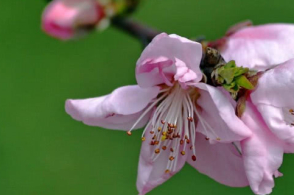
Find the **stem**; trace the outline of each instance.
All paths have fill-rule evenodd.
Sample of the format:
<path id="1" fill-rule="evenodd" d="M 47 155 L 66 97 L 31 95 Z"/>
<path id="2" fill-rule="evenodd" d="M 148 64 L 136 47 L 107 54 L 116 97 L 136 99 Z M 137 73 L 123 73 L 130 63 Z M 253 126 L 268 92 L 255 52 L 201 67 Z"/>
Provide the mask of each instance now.
<path id="1" fill-rule="evenodd" d="M 129 34 L 138 39 L 142 42 L 144 47 L 146 47 L 152 40 L 155 36 L 161 33 L 161 32 L 144 25 L 138 22 L 131 19 L 132 18 L 121 17 L 117 16 L 112 19 L 112 25 L 121 30 Z"/>

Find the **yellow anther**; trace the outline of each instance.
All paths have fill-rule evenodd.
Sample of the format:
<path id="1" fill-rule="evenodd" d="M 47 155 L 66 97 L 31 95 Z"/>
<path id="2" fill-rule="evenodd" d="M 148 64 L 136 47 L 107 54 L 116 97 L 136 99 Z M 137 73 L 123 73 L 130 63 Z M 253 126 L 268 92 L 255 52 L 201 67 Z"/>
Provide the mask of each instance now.
<path id="1" fill-rule="evenodd" d="M 218 141 L 222 140 L 218 137 L 218 138 L 215 139 Z"/>
<path id="2" fill-rule="evenodd" d="M 163 129 L 161 127 L 158 127 L 158 132 L 159 132 Z"/>
<path id="3" fill-rule="evenodd" d="M 162 141 L 165 141 L 166 140 L 166 136 L 164 134 L 161 138 Z"/>
<path id="4" fill-rule="evenodd" d="M 161 135 L 166 136 L 167 134 L 167 132 L 165 131 L 161 133 L 163 134 Z"/>
<path id="5" fill-rule="evenodd" d="M 144 137 L 142 137 L 141 140 L 144 141 L 147 139 Z"/>

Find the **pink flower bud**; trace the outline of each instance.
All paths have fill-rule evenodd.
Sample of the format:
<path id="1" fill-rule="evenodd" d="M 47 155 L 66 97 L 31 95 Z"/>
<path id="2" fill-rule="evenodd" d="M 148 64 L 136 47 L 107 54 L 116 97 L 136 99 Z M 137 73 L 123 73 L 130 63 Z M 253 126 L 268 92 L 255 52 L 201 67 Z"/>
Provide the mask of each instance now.
<path id="1" fill-rule="evenodd" d="M 70 39 L 74 37 L 84 30 L 97 24 L 105 15 L 102 7 L 97 1 L 93 0 L 54 0 L 46 7 L 43 13 L 42 20 L 42 29 L 48 34 L 59 39 L 65 40 Z"/>

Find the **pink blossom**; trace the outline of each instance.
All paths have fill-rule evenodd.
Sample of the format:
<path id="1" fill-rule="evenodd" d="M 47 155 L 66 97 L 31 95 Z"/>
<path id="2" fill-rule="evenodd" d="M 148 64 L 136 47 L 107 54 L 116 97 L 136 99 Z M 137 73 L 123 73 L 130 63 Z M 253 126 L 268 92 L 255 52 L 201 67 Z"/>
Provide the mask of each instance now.
<path id="1" fill-rule="evenodd" d="M 294 102 L 292 90 L 294 92 L 294 58 L 268 71 L 262 75 L 255 90 L 250 95 L 246 104 L 246 109 L 241 119 L 252 131 L 252 136 L 245 140 L 241 141 L 242 155 L 244 162 L 245 170 L 252 190 L 257 194 L 270 194 L 274 185 L 274 181 L 273 176 L 277 177 L 282 175 L 278 170 L 282 163 L 283 159 L 283 153 L 294 153 Z"/>
<path id="2" fill-rule="evenodd" d="M 234 27 L 230 29 L 225 37 L 221 39 L 222 46 L 219 48 L 223 56 L 226 61 L 235 60 L 237 65 L 250 68 L 252 69 L 263 70 L 269 65 L 276 65 L 284 62 L 294 57 L 293 44 L 294 46 L 294 25 L 288 24 L 270 24 L 255 26 L 243 27 L 250 24 L 247 21 L 246 23 L 242 23 L 243 25 L 238 24 Z"/>
<path id="3" fill-rule="evenodd" d="M 293 129 L 294 121 L 294 104 L 292 91 L 294 90 L 293 76 L 294 65 L 292 45 L 294 44 L 294 26 L 287 24 L 270 24 L 252 27 L 246 27 L 236 31 L 227 36 L 221 48 L 221 52 L 226 60 L 235 60 L 237 65 L 252 68 L 258 70 L 264 70 L 270 68 L 274 68 L 264 73 L 258 81 L 257 87 L 249 96 L 246 102 L 246 108 L 244 113 L 241 118 L 244 123 L 251 129 L 253 135 L 249 138 L 241 141 L 242 156 L 247 177 L 253 192 L 257 194 L 267 194 L 271 193 L 274 186 L 274 177 L 279 177 L 283 175 L 277 170 L 281 166 L 283 159 L 283 153 L 294 152 L 294 133 Z"/>
<path id="4" fill-rule="evenodd" d="M 219 89 L 200 82 L 202 78 L 202 73 L 199 68 L 202 55 L 202 46 L 185 38 L 175 35 L 160 34 L 146 47 L 137 62 L 136 71 L 137 85 L 127 86 L 116 89 L 110 94 L 102 97 L 79 100 L 67 100 L 65 107 L 67 113 L 77 120 L 89 125 L 100 126 L 106 128 L 124 130 L 130 135 L 132 130 L 145 126 L 142 136 L 142 144 L 138 171 L 137 186 L 139 194 L 145 194 L 168 179 L 182 168 L 186 161 L 202 173 L 211 177 L 222 184 L 236 187 L 247 186 L 248 182 L 245 173 L 242 158 L 232 143 L 240 141 L 250 136 L 251 132 L 235 114 L 234 108 L 226 97 Z"/>
<path id="5" fill-rule="evenodd" d="M 82 33 L 88 28 L 95 25 L 104 17 L 104 13 L 103 9 L 97 1 L 93 0 L 54 0 L 48 5 L 44 11 L 42 18 L 42 27 L 45 32 L 54 37 L 64 40 L 70 39 Z"/>

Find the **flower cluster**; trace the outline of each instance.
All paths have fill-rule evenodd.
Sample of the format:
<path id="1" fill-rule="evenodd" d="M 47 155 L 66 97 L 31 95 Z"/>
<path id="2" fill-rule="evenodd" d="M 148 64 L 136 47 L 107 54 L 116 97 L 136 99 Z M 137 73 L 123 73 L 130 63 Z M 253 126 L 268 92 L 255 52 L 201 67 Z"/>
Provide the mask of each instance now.
<path id="1" fill-rule="evenodd" d="M 282 163 L 283 153 L 289 153 L 294 152 L 294 100 L 292 92 L 294 91 L 294 59 L 294 53 L 291 49 L 294 35 L 294 26 L 283 24 L 276 24 L 251 27 L 238 26 L 230 29 L 219 48 L 226 62 L 233 60 L 237 62 L 222 66 L 219 70 L 218 87 L 207 84 L 200 66 L 203 53 L 201 44 L 176 35 L 168 35 L 163 33 L 155 37 L 142 53 L 136 65 L 136 77 L 138 85 L 125 86 L 114 90 L 111 94 L 95 98 L 75 100 L 70 99 L 66 101 L 65 109 L 73 118 L 88 125 L 98 126 L 110 129 L 126 130 L 128 135 L 132 135 L 132 130 L 144 127 L 137 182 L 138 194 L 145 194 L 168 179 L 182 168 L 186 161 L 200 172 L 225 185 L 236 187 L 250 186 L 255 194 L 270 194 L 275 183 L 273 177 L 283 176 L 278 170 Z M 236 95 L 237 103 L 228 92 L 234 88 L 236 94 L 241 88 L 247 92 Z M 255 76 L 256 83 L 252 82 L 248 75 L 249 69 L 259 71 Z M 234 113 L 240 103 L 245 109 L 239 117 Z M 233 72 L 232 78 L 229 72 Z"/>

